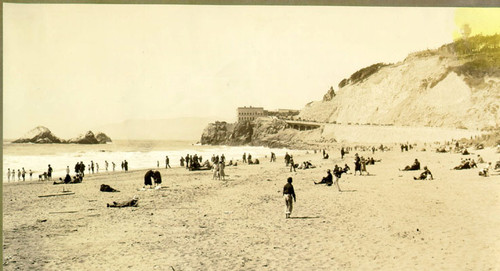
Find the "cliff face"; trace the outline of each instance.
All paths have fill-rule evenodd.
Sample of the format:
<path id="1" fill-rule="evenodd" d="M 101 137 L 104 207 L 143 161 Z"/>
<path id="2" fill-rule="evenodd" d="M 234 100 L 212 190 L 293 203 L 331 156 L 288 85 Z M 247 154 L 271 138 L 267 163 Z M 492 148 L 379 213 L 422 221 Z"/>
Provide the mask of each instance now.
<path id="1" fill-rule="evenodd" d="M 60 143 L 63 141 L 57 137 L 47 128 L 42 126 L 39 126 L 31 130 L 21 138 L 20 138 L 12 142 L 15 143 L 40 143 L 38 144 L 45 143 Z"/>
<path id="2" fill-rule="evenodd" d="M 229 124 L 225 122 L 218 122 L 209 124 L 205 129 L 200 140 L 202 144 L 217 145 L 239 145 L 262 146 L 273 147 L 278 148 L 287 147 L 304 148 L 308 146 L 314 141 L 322 142 L 321 135 L 322 129 L 318 129 L 307 131 L 300 131 L 288 128 L 286 122 L 279 119 L 268 117 L 263 117 L 250 122 L 240 122 L 233 124 Z"/>
<path id="3" fill-rule="evenodd" d="M 331 96 L 331 89 L 321 101 L 313 102 L 305 106 L 299 116 L 303 119 L 324 122 L 371 124 L 389 124 L 409 126 L 425 126 L 481 129 L 482 128 L 500 126 L 500 35 L 489 37 L 474 37 L 466 41 L 461 41 L 446 45 L 436 50 L 411 54 L 404 61 L 394 64 L 374 64 L 355 73 L 349 78 L 341 81 L 336 96 Z"/>

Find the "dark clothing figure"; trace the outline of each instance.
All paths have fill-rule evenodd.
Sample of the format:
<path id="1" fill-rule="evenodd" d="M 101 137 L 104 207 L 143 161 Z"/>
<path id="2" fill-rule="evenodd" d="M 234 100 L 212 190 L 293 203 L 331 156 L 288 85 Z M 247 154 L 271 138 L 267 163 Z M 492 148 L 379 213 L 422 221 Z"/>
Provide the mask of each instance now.
<path id="1" fill-rule="evenodd" d="M 184 157 L 181 157 L 180 160 L 180 166 L 183 167 L 184 167 Z"/>
<path id="2" fill-rule="evenodd" d="M 420 170 L 420 163 L 416 158 L 415 161 L 412 166 L 407 166 L 402 170 L 406 171 L 409 171 Z"/>
<path id="3" fill-rule="evenodd" d="M 153 174 L 153 176 L 155 184 L 161 184 L 162 182 L 161 173 L 159 171 L 155 171 Z"/>
<path id="4" fill-rule="evenodd" d="M 292 179 L 293 178 L 289 177 L 286 184 L 283 189 L 283 196 L 285 200 L 286 208 L 286 212 L 285 210 L 286 216 L 286 218 L 290 218 L 291 213 L 293 209 L 293 202 L 296 201 L 296 197 L 292 183 Z"/>
<path id="5" fill-rule="evenodd" d="M 325 184 L 329 186 L 333 184 L 333 177 L 330 171 L 331 170 L 327 170 L 327 176 L 322 178 L 323 179 L 319 182 L 318 183 L 314 182 L 316 184 Z"/>
<path id="6" fill-rule="evenodd" d="M 290 167 L 290 172 L 292 172 L 292 169 L 295 173 L 296 171 L 296 167 L 292 156 L 290 156 L 290 161 L 289 159 Z"/>
<path id="7" fill-rule="evenodd" d="M 151 178 L 153 178 L 154 174 L 155 173 L 151 170 L 147 171 L 144 177 L 144 184 L 145 186 L 150 185 L 150 186 L 152 185 L 152 181 Z"/>
<path id="8" fill-rule="evenodd" d="M 166 162 L 165 160 L 166 164 L 166 168 L 171 168 L 170 164 L 169 163 L 169 159 L 167 155 L 166 157 Z"/>
<path id="9" fill-rule="evenodd" d="M 433 180 L 433 178 L 432 174 L 428 168 L 426 167 L 424 167 L 424 171 L 422 172 L 418 178 L 414 177 L 414 180 L 426 180 L 430 175 L 430 180 Z"/>
<path id="10" fill-rule="evenodd" d="M 52 174 L 53 170 L 51 166 L 49 164 L 48 167 L 47 175 L 49 182 L 52 178 Z"/>
<path id="11" fill-rule="evenodd" d="M 244 153 L 242 157 L 242 161 L 243 163 L 247 163 L 246 157 L 246 153 Z"/>
<path id="12" fill-rule="evenodd" d="M 128 207 L 137 207 L 138 205 L 138 199 L 134 197 L 133 199 L 128 201 L 118 202 L 113 201 L 113 203 L 111 204 L 107 204 L 107 207 L 113 207 L 117 208 Z"/>
<path id="13" fill-rule="evenodd" d="M 125 159 L 124 163 L 124 167 L 125 171 L 128 171 L 128 163 Z"/>
<path id="14" fill-rule="evenodd" d="M 341 154 L 341 159 L 343 159 L 345 154 L 345 151 L 343 147 L 342 147 L 340 152 Z"/>
<path id="15" fill-rule="evenodd" d="M 110 186 L 105 184 L 101 184 L 100 189 L 101 192 L 119 192 L 119 191 L 115 189 Z"/>
<path id="16" fill-rule="evenodd" d="M 287 168 L 288 167 L 290 160 L 290 156 L 287 152 L 285 156 L 286 157 L 284 157 Z"/>
<path id="17" fill-rule="evenodd" d="M 356 153 L 355 158 L 355 168 L 354 175 L 356 175 L 356 172 L 359 171 L 360 173 L 360 175 L 362 175 L 361 166 L 361 160 L 360 158 Z"/>

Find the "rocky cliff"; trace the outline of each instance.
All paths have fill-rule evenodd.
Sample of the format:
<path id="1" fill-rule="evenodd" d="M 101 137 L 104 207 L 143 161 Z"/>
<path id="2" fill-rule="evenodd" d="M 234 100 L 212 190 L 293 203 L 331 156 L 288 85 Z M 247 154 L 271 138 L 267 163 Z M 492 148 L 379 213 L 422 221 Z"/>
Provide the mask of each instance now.
<path id="1" fill-rule="evenodd" d="M 336 94 L 331 88 L 321 101 L 313 102 L 306 105 L 299 115 L 302 119 L 334 123 L 385 124 L 409 126 L 427 126 L 478 129 L 500 126 L 500 35 L 486 37 L 478 36 L 445 45 L 436 50 L 431 50 L 410 54 L 404 61 L 394 64 L 378 63 L 360 70 L 340 82 Z"/>
<path id="2" fill-rule="evenodd" d="M 15 143 L 40 143 L 38 144 L 47 143 L 62 143 L 63 141 L 57 137 L 47 128 L 43 126 L 39 126 L 31 130 L 22 137 L 12 142 Z"/>
<path id="3" fill-rule="evenodd" d="M 240 145 L 261 146 L 274 147 L 278 148 L 285 147 L 304 148 L 311 145 L 310 143 L 315 140 L 320 141 L 322 129 L 318 129 L 307 131 L 300 131 L 288 128 L 286 122 L 276 118 L 268 117 L 264 117 L 251 121 L 246 121 L 235 123 L 217 122 L 209 124 L 202 133 L 201 140 L 201 144 L 218 145 Z"/>
<path id="4" fill-rule="evenodd" d="M 13 143 L 34 143 L 38 144 L 59 143 L 64 143 L 87 144 L 104 144 L 112 140 L 106 134 L 99 132 L 96 136 L 92 131 L 88 131 L 87 133 L 76 138 L 71 139 L 67 140 L 61 139 L 57 137 L 47 128 L 42 126 L 39 126 L 29 131 L 26 135 L 12 142 Z"/>

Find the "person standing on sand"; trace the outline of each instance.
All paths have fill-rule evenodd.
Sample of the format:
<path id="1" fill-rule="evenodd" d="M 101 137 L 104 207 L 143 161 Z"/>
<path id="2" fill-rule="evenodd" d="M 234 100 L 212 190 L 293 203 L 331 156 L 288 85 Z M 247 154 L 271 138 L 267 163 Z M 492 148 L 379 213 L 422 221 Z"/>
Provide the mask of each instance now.
<path id="1" fill-rule="evenodd" d="M 52 181 L 52 174 L 53 170 L 50 164 L 48 166 L 47 177 L 48 175 L 48 180 L 51 181 Z"/>
<path id="2" fill-rule="evenodd" d="M 93 170 L 95 169 L 93 160 L 91 160 L 91 170 L 93 175 L 95 171 Z"/>
<path id="3" fill-rule="evenodd" d="M 67 174 L 70 174 L 70 171 L 69 166 L 67 166 L 66 171 Z"/>
<path id="4" fill-rule="evenodd" d="M 219 179 L 222 178 L 222 180 L 225 180 L 225 174 L 224 170 L 225 166 L 224 162 L 221 161 L 219 165 Z"/>
<path id="5" fill-rule="evenodd" d="M 124 160 L 124 167 L 125 171 L 128 171 L 128 164 L 127 160 Z"/>
<path id="6" fill-rule="evenodd" d="M 31 169 L 29 170 L 30 180 L 31 182 L 32 180 L 32 175 L 33 173 Z"/>
<path id="7" fill-rule="evenodd" d="M 292 177 L 288 177 L 287 182 L 284 187 L 283 190 L 283 196 L 285 200 L 286 208 L 285 215 L 286 213 L 286 218 L 290 218 L 292 210 L 293 210 L 293 202 L 297 202 L 296 201 L 296 195 L 294 191 L 294 188 L 292 184 Z M 292 200 L 293 197 L 293 201 Z"/>
<path id="8" fill-rule="evenodd" d="M 15 181 L 15 169 L 12 169 L 12 174 L 11 172 L 12 176 L 12 180 Z"/>
<path id="9" fill-rule="evenodd" d="M 21 177 L 21 172 L 18 168 L 18 181 L 20 181 Z"/>
<path id="10" fill-rule="evenodd" d="M 25 178 L 26 172 L 23 166 L 22 171 L 22 178 L 24 182 L 25 180 Z"/>
<path id="11" fill-rule="evenodd" d="M 108 170 L 108 165 L 109 165 L 106 159 L 105 161 L 105 168 L 107 172 Z"/>
<path id="12" fill-rule="evenodd" d="M 181 156 L 180 161 L 180 166 L 183 167 L 184 167 L 184 157 Z"/>
<path id="13" fill-rule="evenodd" d="M 242 157 L 242 161 L 243 163 L 247 163 L 246 157 L 246 153 L 244 153 Z"/>
<path id="14" fill-rule="evenodd" d="M 354 163 L 355 165 L 354 176 L 356 176 L 356 172 L 359 171 L 361 176 L 362 174 L 361 167 L 361 163 L 359 155 L 356 152 L 355 157 Z"/>
<path id="15" fill-rule="evenodd" d="M 90 164 L 89 163 L 88 168 L 88 173 L 90 176 L 91 170 Z"/>
<path id="16" fill-rule="evenodd" d="M 284 159 L 286 164 L 286 167 L 288 167 L 290 160 L 290 155 L 286 152 Z"/>
<path id="17" fill-rule="evenodd" d="M 11 171 L 9 167 L 8 169 L 7 175 L 8 179 L 8 182 L 10 182 L 11 176 Z"/>
<path id="18" fill-rule="evenodd" d="M 170 164 L 169 163 L 169 158 L 170 157 L 166 156 L 166 161 L 165 159 L 166 164 L 166 168 L 171 168 Z"/>
<path id="19" fill-rule="evenodd" d="M 96 173 L 99 173 L 99 165 L 96 161 Z"/>
<path id="20" fill-rule="evenodd" d="M 342 146 L 340 153 L 341 151 L 341 159 L 343 159 L 345 154 L 344 146 L 343 148 Z"/>
<path id="21" fill-rule="evenodd" d="M 290 171 L 291 173 L 293 169 L 294 172 L 296 172 L 295 165 L 293 158 L 293 157 L 291 154 L 289 159 L 290 167 Z"/>
<path id="22" fill-rule="evenodd" d="M 115 166 L 116 166 L 114 162 L 112 162 L 112 167 L 114 172 L 115 170 Z"/>

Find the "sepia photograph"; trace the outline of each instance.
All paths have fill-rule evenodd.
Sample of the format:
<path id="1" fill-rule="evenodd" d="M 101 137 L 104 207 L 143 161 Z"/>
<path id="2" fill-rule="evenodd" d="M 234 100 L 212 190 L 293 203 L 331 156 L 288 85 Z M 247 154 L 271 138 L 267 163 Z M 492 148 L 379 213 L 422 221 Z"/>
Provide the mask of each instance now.
<path id="1" fill-rule="evenodd" d="M 500 7 L 434 6 L 395 6 L 276 4 L 128 4 L 3 2 L 3 81 L 2 200 L 3 270 L 478 270 L 500 270 Z"/>

